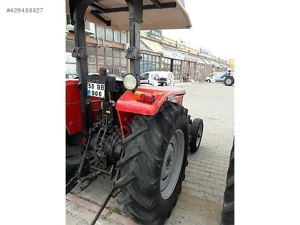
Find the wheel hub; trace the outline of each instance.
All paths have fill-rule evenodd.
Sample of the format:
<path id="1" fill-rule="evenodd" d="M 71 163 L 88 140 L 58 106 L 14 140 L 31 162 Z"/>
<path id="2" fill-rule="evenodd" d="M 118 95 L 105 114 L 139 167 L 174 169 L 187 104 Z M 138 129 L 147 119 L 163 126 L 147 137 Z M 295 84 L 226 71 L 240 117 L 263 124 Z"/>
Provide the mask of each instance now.
<path id="1" fill-rule="evenodd" d="M 174 157 L 173 151 L 174 153 L 174 148 L 173 143 L 170 143 L 167 149 L 167 151 L 164 159 L 163 166 L 164 169 L 162 171 L 162 177 L 161 175 L 162 180 L 165 180 L 169 175 L 171 170 L 170 170 L 172 166 L 173 160 L 173 155 Z"/>
<path id="2" fill-rule="evenodd" d="M 184 135 L 182 131 L 183 130 L 178 129 L 173 135 L 171 139 L 167 148 L 163 163 L 161 174 L 160 187 L 161 195 L 163 199 L 168 199 L 171 195 L 173 192 L 175 188 L 180 175 L 181 170 L 183 161 L 184 151 Z"/>

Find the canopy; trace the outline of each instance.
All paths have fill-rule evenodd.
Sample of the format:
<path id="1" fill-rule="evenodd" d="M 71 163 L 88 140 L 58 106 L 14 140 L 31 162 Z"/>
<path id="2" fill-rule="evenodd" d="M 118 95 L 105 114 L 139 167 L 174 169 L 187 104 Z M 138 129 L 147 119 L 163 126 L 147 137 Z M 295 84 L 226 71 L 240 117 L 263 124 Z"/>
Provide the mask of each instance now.
<path id="1" fill-rule="evenodd" d="M 181 2 L 178 0 L 143 0 L 143 21 L 141 25 L 141 30 L 164 29 L 172 29 L 191 28 L 191 22 L 189 17 Z M 99 0 L 99 2 L 96 2 L 89 6 L 87 10 L 87 15 L 86 19 L 91 22 L 97 25 L 109 25 L 113 28 L 121 30 L 129 30 L 129 18 L 128 7 L 125 0 Z M 66 6 L 67 14 L 69 14 L 69 0 L 66 0 Z M 94 15 L 98 13 L 98 18 Z"/>

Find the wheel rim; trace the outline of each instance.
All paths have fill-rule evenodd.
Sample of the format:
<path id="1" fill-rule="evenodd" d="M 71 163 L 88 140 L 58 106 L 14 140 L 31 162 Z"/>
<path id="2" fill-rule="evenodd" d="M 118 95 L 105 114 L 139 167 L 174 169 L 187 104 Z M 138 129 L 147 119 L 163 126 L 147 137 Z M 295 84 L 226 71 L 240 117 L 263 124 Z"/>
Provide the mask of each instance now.
<path id="1" fill-rule="evenodd" d="M 160 182 L 160 190 L 162 198 L 165 200 L 169 198 L 173 192 L 175 188 L 180 175 L 181 170 L 183 161 L 184 153 L 184 143 L 185 145 L 184 135 L 183 131 L 179 128 L 173 135 L 170 141 L 164 158 L 163 165 L 161 173 Z"/>
<path id="2" fill-rule="evenodd" d="M 196 144 L 197 148 L 199 146 L 202 138 L 203 129 L 202 126 L 201 126 L 198 131 L 197 135 Z"/>
<path id="3" fill-rule="evenodd" d="M 228 79 L 225 81 L 227 85 L 230 85 L 231 84 L 231 80 L 229 79 Z"/>

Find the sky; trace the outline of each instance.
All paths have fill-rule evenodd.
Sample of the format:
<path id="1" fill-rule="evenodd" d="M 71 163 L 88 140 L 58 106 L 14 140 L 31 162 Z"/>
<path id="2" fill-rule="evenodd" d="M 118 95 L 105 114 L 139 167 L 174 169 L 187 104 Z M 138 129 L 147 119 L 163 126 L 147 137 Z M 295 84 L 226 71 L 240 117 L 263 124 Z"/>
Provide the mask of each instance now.
<path id="1" fill-rule="evenodd" d="M 185 0 L 185 8 L 189 15 L 192 25 L 191 29 L 178 32 L 178 30 L 163 30 L 162 35 L 177 40 L 183 40 L 187 45 L 196 49 L 200 47 L 204 48 L 210 51 L 210 53 L 216 56 L 227 60 L 235 57 L 234 50 L 233 31 L 234 27 L 234 13 L 233 1 L 211 0 Z"/>

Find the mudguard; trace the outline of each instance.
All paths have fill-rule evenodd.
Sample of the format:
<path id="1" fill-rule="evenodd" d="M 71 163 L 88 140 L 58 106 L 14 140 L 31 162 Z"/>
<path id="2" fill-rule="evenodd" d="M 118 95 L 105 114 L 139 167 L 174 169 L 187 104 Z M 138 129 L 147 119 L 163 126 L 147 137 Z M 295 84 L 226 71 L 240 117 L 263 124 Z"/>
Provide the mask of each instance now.
<path id="1" fill-rule="evenodd" d="M 79 80 L 75 79 L 77 80 L 67 80 L 66 83 L 66 128 L 68 132 L 69 136 L 70 135 L 80 132 L 83 128 L 82 113 L 80 97 L 80 89 L 78 88 L 78 84 Z M 99 113 L 101 109 L 101 103 L 103 100 L 99 98 L 91 96 L 90 99 L 92 121 L 95 122 L 99 121 Z"/>
<path id="2" fill-rule="evenodd" d="M 78 80 L 67 80 L 66 83 L 66 128 L 68 132 L 69 136 L 76 133 L 82 131 L 83 126 L 82 119 L 81 105 L 80 98 L 80 91 L 77 85 L 78 85 Z"/>
<path id="3" fill-rule="evenodd" d="M 139 115 L 155 115 L 159 110 L 165 101 L 171 101 L 182 105 L 183 99 L 183 95 L 187 92 L 181 88 L 177 87 L 137 87 L 137 91 L 149 93 L 155 96 L 155 101 L 152 103 L 145 102 L 136 100 L 135 96 L 133 92 L 127 90 L 120 98 L 117 102 L 116 107 L 123 137 L 124 138 L 130 134 L 131 132 L 130 126 L 134 116 Z"/>

